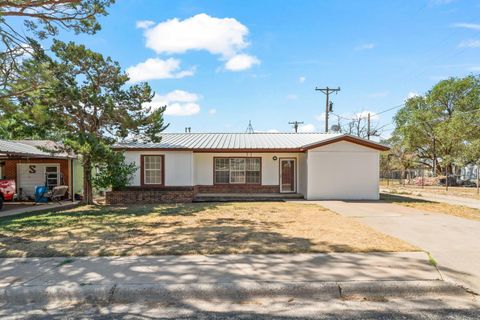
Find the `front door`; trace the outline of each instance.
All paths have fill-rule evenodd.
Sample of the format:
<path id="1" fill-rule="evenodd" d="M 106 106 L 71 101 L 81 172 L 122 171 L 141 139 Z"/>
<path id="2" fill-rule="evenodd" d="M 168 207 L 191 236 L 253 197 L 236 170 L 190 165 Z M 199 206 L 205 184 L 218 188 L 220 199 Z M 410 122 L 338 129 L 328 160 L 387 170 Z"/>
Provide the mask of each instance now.
<path id="1" fill-rule="evenodd" d="M 285 193 L 296 193 L 296 168 L 295 163 L 296 165 L 295 159 L 280 159 L 280 192 Z"/>

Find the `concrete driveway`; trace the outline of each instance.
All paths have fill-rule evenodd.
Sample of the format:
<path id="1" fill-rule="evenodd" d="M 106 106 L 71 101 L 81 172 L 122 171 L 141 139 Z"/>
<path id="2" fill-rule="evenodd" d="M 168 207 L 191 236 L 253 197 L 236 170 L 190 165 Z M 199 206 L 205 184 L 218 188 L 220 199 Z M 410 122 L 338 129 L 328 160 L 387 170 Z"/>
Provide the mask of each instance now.
<path id="1" fill-rule="evenodd" d="M 382 232 L 406 241 L 425 250 L 431 254 L 438 263 L 438 267 L 445 278 L 467 286 L 476 292 L 480 294 L 480 222 L 470 220 L 447 215 L 434 213 L 378 201 L 317 201 L 320 205 L 345 216 L 354 218 Z"/>

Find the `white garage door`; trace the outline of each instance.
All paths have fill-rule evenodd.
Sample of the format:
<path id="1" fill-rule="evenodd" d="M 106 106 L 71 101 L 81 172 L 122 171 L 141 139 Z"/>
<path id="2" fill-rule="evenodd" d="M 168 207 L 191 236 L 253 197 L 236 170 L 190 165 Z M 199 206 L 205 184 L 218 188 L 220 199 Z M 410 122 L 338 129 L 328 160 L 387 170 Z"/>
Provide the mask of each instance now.
<path id="1" fill-rule="evenodd" d="M 338 199 L 347 200 L 370 199 L 379 199 L 379 152 L 373 149 L 361 146 L 348 142 L 343 141 L 321 147 L 308 151 L 307 159 L 308 163 L 308 176 L 307 199 L 311 200 L 320 199 Z"/>
<path id="2" fill-rule="evenodd" d="M 35 193 L 35 186 L 41 186 L 46 184 L 49 188 L 60 184 L 60 171 L 59 164 L 30 163 L 23 163 L 21 164 L 17 164 L 17 195 L 24 197 L 29 197 L 33 198 Z"/>

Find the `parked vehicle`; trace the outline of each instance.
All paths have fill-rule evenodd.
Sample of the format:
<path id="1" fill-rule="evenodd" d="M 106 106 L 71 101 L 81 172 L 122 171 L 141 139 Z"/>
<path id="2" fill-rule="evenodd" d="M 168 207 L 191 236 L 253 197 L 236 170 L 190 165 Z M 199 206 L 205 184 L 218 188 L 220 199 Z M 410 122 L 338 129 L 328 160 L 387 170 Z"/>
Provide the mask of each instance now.
<path id="1" fill-rule="evenodd" d="M 462 181 L 462 185 L 465 187 L 477 187 L 476 181 L 472 179 L 470 180 L 466 180 Z"/>
<path id="2" fill-rule="evenodd" d="M 3 179 L 5 180 L 0 180 L 0 211 L 3 207 L 3 202 L 6 201 L 10 201 L 14 199 L 16 195 L 16 185 L 15 180 L 11 179 Z"/>

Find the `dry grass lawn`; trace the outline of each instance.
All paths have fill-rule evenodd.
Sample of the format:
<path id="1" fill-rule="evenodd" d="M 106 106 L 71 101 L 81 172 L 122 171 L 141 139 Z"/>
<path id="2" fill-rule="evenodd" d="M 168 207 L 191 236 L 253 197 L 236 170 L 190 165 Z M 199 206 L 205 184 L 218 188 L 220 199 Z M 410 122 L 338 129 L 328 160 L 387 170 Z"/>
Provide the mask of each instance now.
<path id="1" fill-rule="evenodd" d="M 473 220 L 480 221 L 480 210 L 463 206 L 444 203 L 435 202 L 419 199 L 411 198 L 406 195 L 381 194 L 381 200 L 387 201 L 393 203 L 399 204 L 405 206 L 419 209 L 438 213 L 451 215 L 459 217 Z"/>
<path id="2" fill-rule="evenodd" d="M 48 256 L 74 256 L 200 254 L 241 253 L 288 253 L 311 252 L 375 252 L 416 251 L 416 248 L 400 240 L 378 232 L 352 219 L 344 217 L 313 204 L 273 202 L 261 203 L 220 203 L 173 205 L 152 205 L 121 207 L 89 207 L 85 206 L 61 212 L 0 218 L 0 257 Z"/>
<path id="3" fill-rule="evenodd" d="M 392 183 L 388 186 L 384 182 L 380 185 L 386 189 L 390 189 L 394 193 L 403 194 L 407 194 L 420 195 L 424 193 L 443 195 L 448 195 L 457 197 L 461 197 L 473 199 L 480 199 L 480 195 L 477 193 L 477 189 L 473 187 L 450 187 L 446 190 L 445 186 L 425 186 L 422 189 L 421 186 L 413 185 L 408 185 L 392 184 Z"/>

